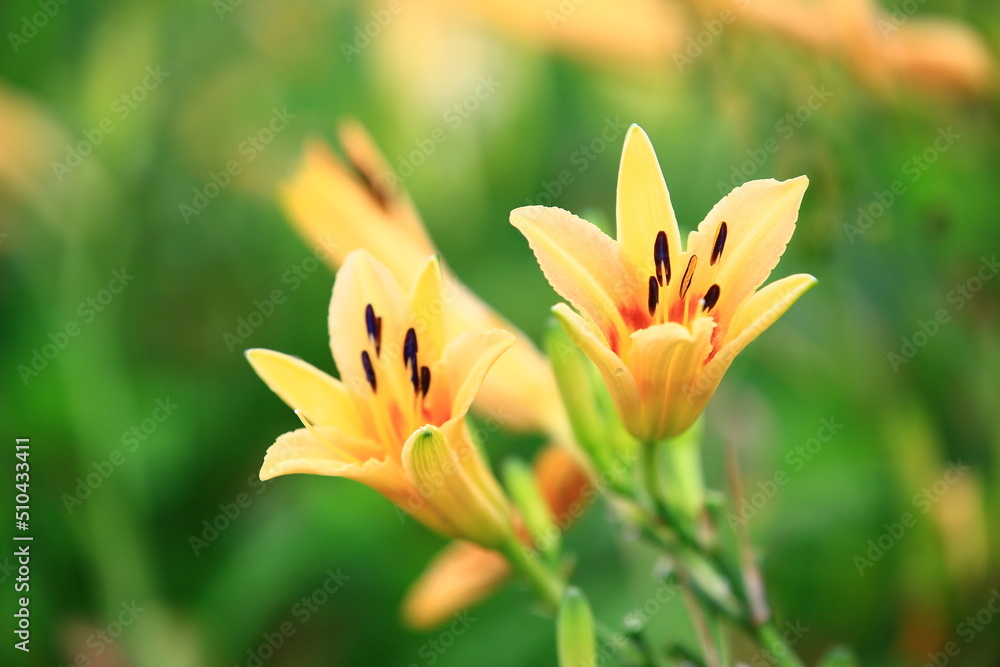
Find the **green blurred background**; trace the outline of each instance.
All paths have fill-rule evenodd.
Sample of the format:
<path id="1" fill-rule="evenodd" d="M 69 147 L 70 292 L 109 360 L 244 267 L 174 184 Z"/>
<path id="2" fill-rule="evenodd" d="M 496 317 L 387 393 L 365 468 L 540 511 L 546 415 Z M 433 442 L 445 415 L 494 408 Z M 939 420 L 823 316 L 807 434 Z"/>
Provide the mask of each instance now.
<path id="1" fill-rule="evenodd" d="M 778 618 L 808 628 L 795 647 L 811 661 L 837 641 L 855 646 L 866 665 L 924 665 L 951 640 L 962 648 L 947 664 L 989 665 L 1000 658 L 1000 618 L 967 639 L 965 619 L 984 608 L 1000 586 L 1000 287 L 995 260 L 1000 244 L 1000 107 L 992 85 L 972 92 L 867 75 L 867 56 L 808 47 L 780 33 L 697 15 L 699 4 L 677 8 L 686 35 L 712 35 L 689 64 L 662 53 L 636 54 L 629 29 L 604 21 L 603 38 L 554 40 L 493 12 L 406 2 L 360 5 L 334 0 L 67 3 L 9 0 L 0 8 L 5 37 L 0 60 L 0 293 L 3 306 L 4 508 L 13 507 L 14 437 L 31 437 L 32 652 L 13 650 L 13 541 L 0 552 L 3 627 L 0 663 L 14 665 L 248 665 L 285 622 L 294 628 L 266 665 L 553 665 L 553 624 L 535 612 L 529 593 L 513 584 L 470 612 L 471 624 L 457 637 L 410 632 L 398 619 L 401 596 L 444 543 L 360 484 L 299 475 L 262 483 L 255 477 L 268 444 L 298 422 L 255 376 L 240 351 L 260 346 L 289 352 L 331 369 L 324 319 L 333 276 L 289 226 L 275 198 L 311 137 L 333 142 L 335 120 L 353 115 L 367 126 L 404 181 L 448 262 L 473 289 L 539 341 L 554 295 L 506 214 L 525 203 L 554 204 L 613 225 L 615 180 L 625 126 L 637 121 L 654 140 L 682 228 L 691 229 L 730 186 L 752 178 L 811 177 L 796 233 L 775 276 L 812 272 L 821 282 L 740 357 L 708 409 L 706 463 L 712 484 L 724 487 L 723 451 L 729 442 L 739 449 L 748 501 L 782 470 L 788 477 L 749 522 L 767 573 Z M 567 538 L 579 561 L 576 576 L 603 620 L 614 625 L 649 596 L 650 557 L 598 504 Z M 931 0 L 915 8 L 960 20 L 994 52 L 1000 40 L 1000 9 L 994 1 Z M 535 452 L 541 439 L 500 434 L 489 441 L 492 461 Z M 332 574 L 346 576 L 338 591 L 306 615 L 298 604 Z M 691 634 L 677 599 L 653 621 L 668 634 Z M 553 34 L 598 10 L 581 5 L 543 23 Z M 258 326 L 239 327 L 275 289 L 284 298 Z M 907 511 L 916 525 L 870 553 Z M 241 172 L 221 189 L 207 185 L 232 160 Z M 835 437 L 804 455 L 801 451 L 832 421 Z M 591 1 L 623 14 L 648 6 Z M 413 160 L 438 127 L 446 138 Z M 543 12 L 512 1 L 510 12 Z M 949 463 L 969 467 L 947 478 Z"/>

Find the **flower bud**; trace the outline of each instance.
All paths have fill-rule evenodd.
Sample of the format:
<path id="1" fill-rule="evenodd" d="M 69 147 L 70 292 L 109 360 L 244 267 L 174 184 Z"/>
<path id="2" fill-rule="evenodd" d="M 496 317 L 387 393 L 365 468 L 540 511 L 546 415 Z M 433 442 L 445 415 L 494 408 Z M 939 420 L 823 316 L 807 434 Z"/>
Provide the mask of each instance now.
<path id="1" fill-rule="evenodd" d="M 452 526 L 451 537 L 473 541 L 485 547 L 495 548 L 507 542 L 513 533 L 510 507 L 503 493 L 470 437 L 463 419 L 443 425 L 439 428 L 429 425 L 419 429 L 412 434 L 403 448 L 403 467 L 411 478 L 424 504 L 438 513 Z"/>
<path id="2" fill-rule="evenodd" d="M 558 621 L 558 655 L 560 667 L 596 667 L 595 631 L 595 623 L 590 606 L 584 594 L 577 588 L 571 587 L 566 590 L 560 607 Z"/>
<path id="3" fill-rule="evenodd" d="M 529 466 L 519 459 L 511 459 L 504 465 L 504 479 L 506 487 L 530 534 L 535 547 L 557 562 L 561 544 L 561 531 L 556 524 L 549 507 L 539 488 L 534 472 Z"/>

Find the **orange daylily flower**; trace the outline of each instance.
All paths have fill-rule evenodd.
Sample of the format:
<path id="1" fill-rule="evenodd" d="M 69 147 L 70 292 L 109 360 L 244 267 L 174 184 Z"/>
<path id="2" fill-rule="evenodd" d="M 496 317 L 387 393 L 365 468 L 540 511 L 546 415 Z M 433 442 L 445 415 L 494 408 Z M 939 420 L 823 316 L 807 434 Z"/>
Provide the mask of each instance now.
<path id="1" fill-rule="evenodd" d="M 552 287 L 581 312 L 559 303 L 553 310 L 568 334 L 600 369 L 625 426 L 637 439 L 656 441 L 683 433 L 696 421 L 734 357 L 776 319 L 816 280 L 805 273 L 781 279 L 758 291 L 778 261 L 793 232 L 799 208 L 808 181 L 804 176 L 787 181 L 755 180 L 735 189 L 714 207 L 683 248 L 670 197 L 649 138 L 634 124 L 626 137 L 618 179 L 616 241 L 583 220 L 561 209 L 535 206 L 515 209 L 510 220 L 526 237 Z"/>
<path id="2" fill-rule="evenodd" d="M 483 600 L 508 581 L 512 573 L 508 560 L 499 552 L 466 542 L 453 542 L 438 555 L 409 589 L 403 605 L 403 619 L 411 628 L 427 629 L 442 623 L 454 614 Z M 566 447 L 548 446 L 535 459 L 534 470 L 538 486 L 559 529 L 565 531 L 589 504 L 593 483 Z M 526 542 L 531 541 L 522 531 L 521 539 Z"/>
<path id="3" fill-rule="evenodd" d="M 513 537 L 511 506 L 473 443 L 464 417 L 490 367 L 515 341 L 510 333 L 495 329 L 484 332 L 468 331 L 454 338 L 447 334 L 441 267 L 435 256 L 425 262 L 407 298 L 390 272 L 364 250 L 349 254 L 336 278 L 329 313 L 330 346 L 342 380 L 335 379 L 297 358 L 264 349 L 249 350 L 246 355 L 259 376 L 299 415 L 306 427 L 280 436 L 269 449 L 260 472 L 261 480 L 296 472 L 346 477 L 365 483 L 440 534 L 496 548 Z"/>
<path id="4" fill-rule="evenodd" d="M 333 249 L 326 257 L 335 270 L 350 252 L 363 247 L 388 268 L 400 284 L 412 284 L 428 256 L 437 252 L 410 198 L 397 184 L 397 179 L 362 127 L 357 122 L 342 123 L 339 133 L 348 164 L 343 163 L 321 143 L 310 146 L 298 171 L 282 191 L 282 202 L 290 218 L 302 234 L 314 244 Z M 474 408 L 496 420 L 507 430 L 533 430 L 568 437 L 568 427 L 551 368 L 543 355 L 510 323 L 486 305 L 447 269 L 443 267 L 444 290 L 449 300 L 449 318 L 445 324 L 447 335 L 455 336 L 466 330 L 502 329 L 515 334 L 516 342 L 497 362 L 480 389 Z"/>

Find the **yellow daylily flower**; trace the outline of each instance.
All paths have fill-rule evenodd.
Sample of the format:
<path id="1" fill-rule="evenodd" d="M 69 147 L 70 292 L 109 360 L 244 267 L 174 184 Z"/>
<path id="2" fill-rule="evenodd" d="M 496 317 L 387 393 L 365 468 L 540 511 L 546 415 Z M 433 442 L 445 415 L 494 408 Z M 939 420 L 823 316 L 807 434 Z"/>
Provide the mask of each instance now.
<path id="1" fill-rule="evenodd" d="M 349 253 L 363 247 L 386 266 L 400 284 L 412 284 L 428 256 L 437 252 L 414 206 L 365 130 L 356 122 L 342 122 L 339 133 L 347 164 L 342 163 L 326 146 L 316 143 L 308 147 L 302 164 L 282 192 L 282 205 L 297 228 L 313 244 L 331 249 L 326 258 L 335 270 Z M 517 339 L 509 351 L 500 358 L 484 382 L 473 407 L 508 430 L 539 431 L 568 438 L 568 426 L 551 369 L 545 357 L 513 325 L 488 307 L 446 268 L 442 269 L 450 316 L 445 325 L 447 334 L 454 336 L 466 330 L 504 329 L 514 334 Z"/>
<path id="2" fill-rule="evenodd" d="M 472 440 L 464 417 L 490 367 L 515 341 L 510 333 L 496 329 L 484 332 L 468 331 L 454 338 L 446 333 L 441 267 L 435 256 L 426 261 L 407 297 L 388 269 L 362 249 L 348 255 L 336 278 L 329 313 L 330 345 L 341 381 L 294 357 L 263 349 L 248 350 L 247 357 L 258 375 L 297 413 L 306 427 L 284 434 L 269 448 L 260 472 L 262 481 L 284 474 L 305 473 L 346 477 L 365 483 L 440 534 L 492 547 L 501 546 L 513 533 L 510 505 Z"/>
<path id="3" fill-rule="evenodd" d="M 786 181 L 756 180 L 737 188 L 716 205 L 683 247 L 669 194 L 649 138 L 634 124 L 627 134 L 619 172 L 617 198 L 617 242 L 587 222 L 561 209 L 536 206 L 515 209 L 510 220 L 526 237 L 552 287 L 583 315 L 560 303 L 553 311 L 572 339 L 599 368 L 628 431 L 641 440 L 656 441 L 683 433 L 696 421 L 734 357 L 776 319 L 816 280 L 805 273 L 781 279 L 758 291 L 778 261 L 793 232 L 799 206 L 808 182 L 804 176 Z"/>

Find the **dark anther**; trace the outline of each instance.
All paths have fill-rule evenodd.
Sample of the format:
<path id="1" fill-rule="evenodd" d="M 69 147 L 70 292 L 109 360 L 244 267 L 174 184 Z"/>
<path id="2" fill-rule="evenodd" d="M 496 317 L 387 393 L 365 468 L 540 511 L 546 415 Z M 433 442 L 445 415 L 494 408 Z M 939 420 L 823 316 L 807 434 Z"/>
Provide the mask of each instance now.
<path id="1" fill-rule="evenodd" d="M 693 279 L 694 272 L 697 265 L 698 259 L 697 255 L 692 255 L 686 268 L 679 289 L 679 296 L 682 300 L 684 298 Z"/>
<path id="2" fill-rule="evenodd" d="M 420 379 L 418 367 L 414 364 L 411 370 L 411 383 L 413 387 L 414 393 L 419 393 L 420 389 Z"/>
<path id="3" fill-rule="evenodd" d="M 704 304 L 704 311 L 710 311 L 717 303 L 720 296 L 720 288 L 718 284 L 713 284 L 708 290 L 703 298 Z"/>
<path id="4" fill-rule="evenodd" d="M 656 272 L 656 279 L 660 286 L 664 286 L 664 280 L 669 284 L 671 273 L 667 238 L 664 231 L 660 231 L 657 235 L 654 244 L 654 260 Z"/>
<path id="5" fill-rule="evenodd" d="M 649 281 L 648 304 L 648 310 L 651 317 L 655 314 L 659 299 L 659 284 L 656 277 L 650 276 Z"/>
<path id="6" fill-rule="evenodd" d="M 371 386 L 373 391 L 377 391 L 377 383 L 374 368 L 368 351 L 362 351 L 361 355 L 362 363 L 366 376 L 367 380 Z"/>
<path id="7" fill-rule="evenodd" d="M 431 381 L 431 372 L 428 366 L 422 366 L 420 370 L 420 385 L 422 396 L 426 397 L 427 393 L 428 393 Z"/>
<path id="8" fill-rule="evenodd" d="M 391 197 L 380 184 L 376 183 L 370 174 L 358 163 L 351 161 L 350 165 L 356 176 L 360 179 L 363 186 L 381 209 L 388 210 Z"/>
<path id="9" fill-rule="evenodd" d="M 365 321 L 367 332 L 372 341 L 374 342 L 377 332 L 377 326 L 375 313 L 372 304 L 367 304 L 365 311 Z"/>
<path id="10" fill-rule="evenodd" d="M 367 304 L 365 311 L 365 322 L 367 331 L 369 338 L 374 345 L 376 350 L 376 354 L 379 355 L 381 347 L 381 317 L 376 317 L 372 304 Z"/>
<path id="11" fill-rule="evenodd" d="M 404 366 L 408 365 L 412 362 L 416 368 L 417 340 L 415 331 L 412 327 L 407 330 L 404 341 L 403 356 Z"/>
<path id="12" fill-rule="evenodd" d="M 718 230 L 710 261 L 710 265 L 714 265 L 722 255 L 727 237 L 727 223 L 723 221 Z"/>

